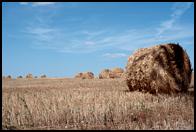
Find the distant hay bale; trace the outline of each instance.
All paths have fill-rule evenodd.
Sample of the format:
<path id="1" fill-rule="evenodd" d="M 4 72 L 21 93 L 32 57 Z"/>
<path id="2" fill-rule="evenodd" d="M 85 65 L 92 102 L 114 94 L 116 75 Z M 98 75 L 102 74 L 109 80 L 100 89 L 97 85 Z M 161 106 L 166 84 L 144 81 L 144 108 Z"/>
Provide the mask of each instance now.
<path id="1" fill-rule="evenodd" d="M 113 68 L 112 71 L 116 73 L 123 73 L 125 71 L 121 68 L 120 68 L 116 67 L 118 68 Z"/>
<path id="2" fill-rule="evenodd" d="M 104 79 L 111 78 L 115 78 L 115 74 L 110 70 L 109 69 L 105 69 L 102 71 L 101 72 L 99 75 L 99 79 Z"/>
<path id="3" fill-rule="evenodd" d="M 8 79 L 12 79 L 11 75 L 9 75 L 5 78 Z"/>
<path id="4" fill-rule="evenodd" d="M 79 74 L 75 75 L 75 78 L 82 78 L 83 73 L 77 73 Z"/>
<path id="5" fill-rule="evenodd" d="M 27 73 L 26 78 L 33 78 L 33 75 L 32 74 L 28 74 Z"/>
<path id="6" fill-rule="evenodd" d="M 24 78 L 21 76 L 16 77 L 19 79 Z"/>
<path id="7" fill-rule="evenodd" d="M 44 74 L 45 75 L 41 75 L 41 78 L 46 78 L 46 75 Z"/>
<path id="8" fill-rule="evenodd" d="M 99 79 L 114 78 L 121 78 L 124 72 L 125 71 L 121 68 L 112 68 L 114 69 L 109 70 L 111 69 L 105 69 L 102 71 L 101 72 L 99 75 Z"/>
<path id="9" fill-rule="evenodd" d="M 94 78 L 94 74 L 91 72 L 86 72 L 84 73 L 83 74 L 83 79 L 93 79 Z"/>
<path id="10" fill-rule="evenodd" d="M 124 70 L 121 68 L 120 68 L 116 67 L 118 68 L 114 68 L 110 71 L 113 72 L 114 76 L 116 77 L 114 78 L 121 78 L 123 76 Z"/>
<path id="11" fill-rule="evenodd" d="M 163 44 L 147 48 L 140 49 L 128 58 L 128 62 L 126 68 L 126 81 L 130 91 L 138 90 L 141 91 L 149 92 L 154 94 L 159 93 L 169 93 L 167 94 L 182 92 L 186 92 L 189 86 L 189 84 L 191 80 L 191 71 L 192 73 L 191 64 L 189 58 L 187 54 L 180 45 L 176 44 L 168 43 L 170 44 Z"/>
<path id="12" fill-rule="evenodd" d="M 88 79 L 93 79 L 94 78 L 94 74 L 91 72 L 84 72 L 82 73 L 78 73 L 75 77 L 75 78 Z"/>

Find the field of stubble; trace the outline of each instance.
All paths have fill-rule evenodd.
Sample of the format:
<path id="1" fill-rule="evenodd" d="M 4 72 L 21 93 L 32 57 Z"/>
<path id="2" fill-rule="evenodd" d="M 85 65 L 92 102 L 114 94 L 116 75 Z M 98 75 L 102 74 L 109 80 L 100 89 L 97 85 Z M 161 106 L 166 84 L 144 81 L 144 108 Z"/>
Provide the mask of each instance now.
<path id="1" fill-rule="evenodd" d="M 194 95 L 190 94 L 172 95 L 159 95 L 157 96 L 146 93 L 134 92 L 129 92 L 125 82 L 121 79 L 88 79 L 84 80 L 78 79 L 10 79 L 6 80 L 2 80 L 2 123 L 3 129 L 78 129 L 194 129 Z"/>

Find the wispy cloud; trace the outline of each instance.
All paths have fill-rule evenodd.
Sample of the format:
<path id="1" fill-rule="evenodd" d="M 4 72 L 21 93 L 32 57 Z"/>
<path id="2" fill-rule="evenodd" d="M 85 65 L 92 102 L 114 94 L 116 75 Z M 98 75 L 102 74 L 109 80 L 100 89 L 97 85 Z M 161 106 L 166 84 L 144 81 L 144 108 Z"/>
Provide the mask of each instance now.
<path id="1" fill-rule="evenodd" d="M 24 5 L 29 5 L 29 4 L 33 6 L 42 6 L 53 5 L 57 2 L 19 2 L 19 4 Z"/>
<path id="2" fill-rule="evenodd" d="M 33 37 L 37 48 L 44 49 L 51 49 L 57 52 L 66 53 L 90 53 L 107 49 L 117 49 L 121 52 L 114 53 L 106 53 L 101 56 L 113 58 L 124 57 L 127 55 L 122 53 L 121 50 L 128 51 L 133 51 L 138 49 L 138 48 L 151 46 L 156 44 L 170 42 L 177 42 L 181 40 L 189 39 L 190 44 L 190 38 L 194 38 L 194 33 L 193 26 L 179 25 L 177 20 L 191 7 L 189 3 L 179 8 L 179 4 L 175 4 L 172 8 L 173 12 L 172 11 L 171 19 L 161 22 L 157 29 L 157 27 L 149 27 L 142 29 L 137 29 L 127 28 L 127 30 L 120 32 L 108 28 L 100 29 L 95 31 L 93 30 L 89 30 L 87 26 L 85 31 L 84 27 L 78 31 L 78 28 L 68 33 L 63 29 L 61 29 L 57 26 L 55 27 L 48 24 L 49 20 L 42 17 L 37 17 L 37 21 L 33 24 L 26 28 L 26 32 Z M 55 20 L 50 18 L 50 20 Z M 39 46 L 36 45 L 39 44 Z"/>
<path id="3" fill-rule="evenodd" d="M 33 35 L 36 40 L 43 41 L 47 41 L 47 42 L 51 40 L 52 39 L 54 35 L 53 35 L 56 31 L 57 30 L 53 28 L 49 28 L 37 27 L 31 28 L 33 27 L 28 27 L 26 30 L 26 32 Z"/>
<path id="4" fill-rule="evenodd" d="M 29 2 L 19 2 L 19 4 L 24 5 L 28 5 Z"/>
<path id="5" fill-rule="evenodd" d="M 92 46 L 97 44 L 93 41 L 85 41 L 84 44 L 88 46 Z"/>
<path id="6" fill-rule="evenodd" d="M 118 58 L 127 57 L 129 55 L 122 53 L 106 53 L 102 55 L 103 57 L 112 58 Z"/>
<path id="7" fill-rule="evenodd" d="M 51 5 L 55 4 L 55 2 L 32 2 L 32 5 L 35 6 L 44 6 Z"/>
<path id="8" fill-rule="evenodd" d="M 166 20 L 162 22 L 159 28 L 157 28 L 158 32 L 157 35 L 160 35 L 166 31 L 166 30 L 171 29 L 177 20 L 178 19 L 192 6 L 192 2 L 178 2 L 174 4 L 172 8 L 172 12 L 173 11 L 171 15 L 170 14 L 170 19 Z"/>
<path id="9" fill-rule="evenodd" d="M 177 40 L 180 40 L 189 38 L 194 36 L 194 31 L 192 27 L 180 26 L 175 25 L 175 27 L 166 32 L 161 36 L 157 37 L 156 35 L 157 33 L 155 29 L 147 29 L 129 30 L 122 33 L 114 33 L 111 35 L 110 31 L 105 30 L 105 31 L 102 30 L 100 34 L 93 34 L 85 35 L 76 31 L 72 32 L 73 33 L 68 34 L 64 31 L 57 28 L 46 28 L 36 27 L 28 28 L 28 29 L 29 34 L 34 36 L 35 40 L 36 40 L 40 42 L 42 48 L 44 47 L 47 49 L 53 47 L 57 47 L 54 49 L 58 52 L 65 53 L 91 53 L 96 51 L 100 51 L 105 49 L 112 48 L 121 50 L 130 51 L 137 50 L 138 48 L 151 46 L 156 44 L 170 42 L 177 42 Z M 106 54 L 106 56 L 113 56 L 110 54 Z"/>

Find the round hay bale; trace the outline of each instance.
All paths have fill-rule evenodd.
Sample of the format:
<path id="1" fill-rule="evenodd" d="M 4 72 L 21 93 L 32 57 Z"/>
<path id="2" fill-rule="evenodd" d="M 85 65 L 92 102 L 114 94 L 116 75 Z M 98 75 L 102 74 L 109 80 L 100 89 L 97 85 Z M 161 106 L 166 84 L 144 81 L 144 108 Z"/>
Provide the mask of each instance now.
<path id="1" fill-rule="evenodd" d="M 45 75 L 41 75 L 41 78 L 45 78 L 48 77 L 44 74 Z"/>
<path id="2" fill-rule="evenodd" d="M 121 78 L 123 76 L 124 70 L 121 68 L 114 68 L 111 70 L 112 72 L 115 76 L 115 78 Z"/>
<path id="3" fill-rule="evenodd" d="M 11 75 L 9 75 L 5 78 L 8 79 L 12 79 Z"/>
<path id="4" fill-rule="evenodd" d="M 75 76 L 74 78 L 82 78 L 83 73 L 79 73 L 76 75 Z"/>
<path id="5" fill-rule="evenodd" d="M 115 74 L 110 70 L 109 69 L 105 69 L 102 71 L 101 72 L 99 75 L 99 79 L 113 78 L 115 78 Z"/>
<path id="6" fill-rule="evenodd" d="M 192 72 L 192 73 L 191 77 L 192 75 L 190 85 L 189 87 L 192 88 L 194 88 L 194 72 Z"/>
<path id="7" fill-rule="evenodd" d="M 94 78 L 94 74 L 91 72 L 85 72 L 83 73 L 78 73 L 75 77 L 75 78 L 88 79 L 93 79 Z"/>
<path id="8" fill-rule="evenodd" d="M 19 79 L 24 78 L 21 76 L 16 77 Z"/>
<path id="9" fill-rule="evenodd" d="M 94 78 L 94 74 L 91 72 L 85 72 L 84 74 L 83 72 L 83 77 L 81 78 L 86 79 L 93 79 Z"/>
<path id="10" fill-rule="evenodd" d="M 130 91 L 138 90 L 141 91 L 149 92 L 154 94 L 159 93 L 165 93 L 169 94 L 173 93 L 186 92 L 189 86 L 189 84 L 191 80 L 191 72 L 192 74 L 191 64 L 189 58 L 187 54 L 180 45 L 176 44 L 168 43 L 170 44 L 163 44 L 151 47 L 152 48 L 146 48 L 140 49 L 134 53 L 128 58 L 128 62 L 126 68 L 126 81 Z"/>
<path id="11" fill-rule="evenodd" d="M 117 73 L 123 73 L 125 71 L 121 68 L 115 67 L 117 68 L 114 68 L 110 71 Z"/>
<path id="12" fill-rule="evenodd" d="M 33 78 L 33 75 L 32 74 L 28 74 L 27 73 L 26 78 Z"/>

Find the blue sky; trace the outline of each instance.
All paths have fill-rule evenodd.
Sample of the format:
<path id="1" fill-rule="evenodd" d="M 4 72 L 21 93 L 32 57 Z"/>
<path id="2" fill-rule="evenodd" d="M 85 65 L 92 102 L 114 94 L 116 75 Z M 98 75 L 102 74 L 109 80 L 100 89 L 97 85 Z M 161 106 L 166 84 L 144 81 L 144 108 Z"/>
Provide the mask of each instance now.
<path id="1" fill-rule="evenodd" d="M 179 43 L 187 52 L 190 58 L 193 68 L 194 66 L 194 6 L 192 2 L 177 3 L 175 2 L 121 2 L 106 2 L 102 3 L 96 2 L 67 2 L 63 3 L 59 2 L 4 2 L 2 5 L 2 34 L 3 38 L 2 45 L 2 67 L 3 75 L 12 75 L 14 78 L 20 75 L 24 76 L 28 73 L 38 76 L 45 74 L 50 77 L 72 77 L 79 72 L 91 71 L 97 76 L 100 71 L 106 68 L 120 67 L 123 68 L 126 66 L 128 56 L 132 54 L 135 50 L 163 43 L 172 42 Z"/>

